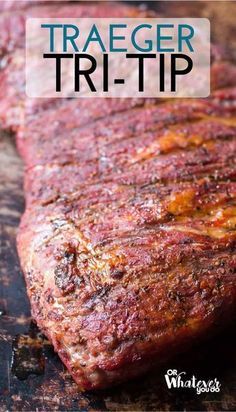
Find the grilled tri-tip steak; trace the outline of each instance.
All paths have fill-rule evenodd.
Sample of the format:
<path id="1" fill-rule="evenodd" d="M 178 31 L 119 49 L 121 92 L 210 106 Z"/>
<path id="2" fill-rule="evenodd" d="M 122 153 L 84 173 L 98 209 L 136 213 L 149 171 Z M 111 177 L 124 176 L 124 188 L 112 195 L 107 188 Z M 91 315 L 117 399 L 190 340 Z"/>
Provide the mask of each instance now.
<path id="1" fill-rule="evenodd" d="M 14 113 L 22 113 L 23 93 L 20 85 L 16 99 L 11 90 L 13 70 L 3 68 L 2 75 L 9 87 L 4 89 L 14 109 L 10 116 L 2 110 L 0 114 L 5 123 L 17 131 L 18 146 L 25 163 L 25 179 L 26 209 L 18 234 L 18 250 L 26 281 L 34 319 L 48 337 L 80 388 L 87 389 L 106 387 L 138 375 L 181 350 L 196 339 L 213 332 L 235 312 L 236 302 L 235 208 L 236 186 L 236 86 L 235 67 L 217 56 L 212 69 L 214 91 L 210 98 L 172 101 L 136 99 L 53 100 L 47 101 L 25 102 L 28 113 L 24 126 L 15 121 Z M 14 55 L 6 51 L 11 69 L 15 67 L 15 76 L 23 73 L 24 65 L 17 59 L 22 51 L 18 37 Z M 100 4 L 96 7 L 86 4 L 86 15 L 112 16 L 115 7 Z M 58 5 L 27 10 L 23 15 L 64 15 Z M 72 16 L 84 14 L 83 6 L 73 4 L 66 8 L 74 7 Z M 127 6 L 116 6 L 116 16 L 129 14 Z M 228 85 L 232 88 L 218 89 Z"/>

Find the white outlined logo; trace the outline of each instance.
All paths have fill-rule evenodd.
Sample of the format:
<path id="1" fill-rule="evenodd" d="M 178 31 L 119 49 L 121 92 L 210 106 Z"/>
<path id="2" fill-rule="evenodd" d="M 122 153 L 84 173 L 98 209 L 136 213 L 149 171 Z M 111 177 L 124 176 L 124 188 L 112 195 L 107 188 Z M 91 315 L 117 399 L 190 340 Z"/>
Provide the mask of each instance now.
<path id="1" fill-rule="evenodd" d="M 220 392 L 221 385 L 217 378 L 213 378 L 208 380 L 199 379 L 193 374 L 189 379 L 186 375 L 188 374 L 184 371 L 179 372 L 175 369 L 169 369 L 164 376 L 168 389 L 178 389 L 182 388 L 187 389 L 195 389 L 197 394 L 200 395 L 201 393 L 216 392 Z"/>

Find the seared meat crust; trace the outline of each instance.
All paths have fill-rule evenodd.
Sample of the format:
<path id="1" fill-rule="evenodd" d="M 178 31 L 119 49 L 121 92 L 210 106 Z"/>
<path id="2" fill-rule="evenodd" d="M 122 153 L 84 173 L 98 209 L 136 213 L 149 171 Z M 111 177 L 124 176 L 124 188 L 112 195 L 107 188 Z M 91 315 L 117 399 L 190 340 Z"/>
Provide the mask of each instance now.
<path id="1" fill-rule="evenodd" d="M 26 121 L 20 124 L 16 117 L 0 110 L 4 124 L 16 130 L 18 148 L 25 162 L 25 181 L 26 207 L 18 235 L 18 250 L 26 281 L 34 319 L 48 337 L 81 389 L 90 389 L 105 387 L 138 375 L 216 329 L 235 312 L 236 298 L 235 210 L 236 192 L 236 88 L 235 65 L 219 57 L 213 61 L 212 72 L 213 91 L 210 98 L 193 100 L 117 99 L 71 100 L 27 101 L 22 109 L 22 86 L 18 88 L 17 96 L 11 92 L 12 67 L 16 77 L 23 69 L 21 54 L 20 43 L 15 43 L 16 52 L 2 51 L 12 66 L 1 71 L 7 85 L 4 90 L 9 97 L 6 104 L 16 113 L 25 113 Z M 106 5 L 97 7 L 86 5 L 86 13 L 92 16 L 98 14 L 111 16 L 114 9 Z M 55 9 L 51 6 L 21 13 L 21 17 L 30 14 L 55 16 Z M 120 6 L 114 10 L 122 15 L 139 13 L 137 9 Z M 73 5 L 78 15 L 85 13 L 83 6 Z M 59 8 L 57 15 L 66 11 Z"/>

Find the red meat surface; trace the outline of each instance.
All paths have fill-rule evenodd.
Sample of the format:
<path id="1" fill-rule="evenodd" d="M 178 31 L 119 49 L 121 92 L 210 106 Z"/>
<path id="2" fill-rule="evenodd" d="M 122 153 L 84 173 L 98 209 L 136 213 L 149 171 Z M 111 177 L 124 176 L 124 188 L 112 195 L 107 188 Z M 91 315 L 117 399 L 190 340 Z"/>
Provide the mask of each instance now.
<path id="1" fill-rule="evenodd" d="M 183 350 L 196 340 L 213 333 L 235 313 L 236 301 L 235 207 L 236 195 L 236 68 L 227 57 L 216 54 L 212 66 L 212 94 L 208 99 L 174 100 L 140 99 L 26 100 L 24 96 L 24 59 L 23 55 L 24 21 L 27 16 L 119 16 L 139 15 L 139 10 L 125 5 L 89 4 L 83 5 L 72 4 L 65 6 L 34 6 L 7 18 L 19 20 L 9 32 L 12 37 L 11 50 L 2 44 L 1 49 L 6 63 L 0 74 L 2 106 L 0 112 L 3 126 L 16 131 L 18 148 L 25 163 L 25 185 L 26 209 L 22 219 L 17 240 L 20 259 L 26 281 L 33 317 L 54 346 L 60 357 L 81 389 L 102 388 L 137 376 Z"/>

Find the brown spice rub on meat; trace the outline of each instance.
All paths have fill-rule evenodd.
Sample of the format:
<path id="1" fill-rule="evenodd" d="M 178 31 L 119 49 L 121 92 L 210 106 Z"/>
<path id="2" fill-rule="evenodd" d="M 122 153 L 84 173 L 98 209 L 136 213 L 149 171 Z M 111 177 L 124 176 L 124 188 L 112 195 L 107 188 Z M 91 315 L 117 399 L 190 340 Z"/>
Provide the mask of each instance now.
<path id="1" fill-rule="evenodd" d="M 136 99 L 115 100 L 103 99 L 52 102 L 45 110 L 34 107 L 24 127 L 18 130 L 18 146 L 26 167 L 25 180 L 26 210 L 22 220 L 18 237 L 18 248 L 34 319 L 52 342 L 56 351 L 82 389 L 100 388 L 115 384 L 140 374 L 178 351 L 198 338 L 212 332 L 235 311 L 236 303 L 235 205 L 236 197 L 236 80 L 232 74 L 235 69 L 232 64 L 216 61 L 213 66 L 214 91 L 209 99 L 163 101 Z M 100 13 L 109 14 L 105 6 L 99 5 Z M 223 80 L 221 73 L 222 63 L 226 69 Z"/>
<path id="2" fill-rule="evenodd" d="M 235 178 L 236 128 L 234 103 L 224 97 L 223 91 L 221 98 L 206 102 L 168 103 L 139 107 L 125 107 L 125 111 L 108 115 L 86 127 L 75 124 L 74 110 L 68 112 L 64 123 L 56 110 L 54 126 L 50 125 L 50 138 L 42 139 L 37 119 L 19 141 L 20 150 L 28 166 L 25 181 L 27 207 L 18 238 L 18 248 L 26 278 L 34 318 L 53 343 L 60 356 L 80 386 L 87 389 L 103 387 L 137 375 L 189 342 L 217 327 L 236 306 L 235 210 L 236 188 Z M 47 119 L 52 113 L 46 112 L 40 116 L 42 124 L 48 124 Z M 74 105 L 79 107 L 79 101 L 73 101 Z M 111 103 L 103 100 L 104 107 Z M 63 137 L 69 136 L 65 143 Z"/>

